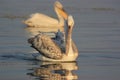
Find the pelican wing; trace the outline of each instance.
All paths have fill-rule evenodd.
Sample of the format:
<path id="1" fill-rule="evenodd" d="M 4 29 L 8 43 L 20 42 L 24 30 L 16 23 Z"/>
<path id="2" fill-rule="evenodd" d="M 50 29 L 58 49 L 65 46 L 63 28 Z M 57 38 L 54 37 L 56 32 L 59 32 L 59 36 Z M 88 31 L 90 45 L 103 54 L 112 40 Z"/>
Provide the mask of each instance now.
<path id="1" fill-rule="evenodd" d="M 62 54 L 61 50 L 57 44 L 48 36 L 43 34 L 40 34 L 36 36 L 33 38 L 31 38 L 27 41 L 32 44 L 32 47 L 36 49 L 38 51 L 44 56 L 52 59 L 61 59 L 62 58 Z"/>
<path id="2" fill-rule="evenodd" d="M 38 26 L 47 26 L 51 25 L 58 24 L 58 20 L 53 18 L 40 13 L 34 13 L 36 14 L 32 14 L 30 18 L 23 22 L 28 25 L 35 26 L 35 27 Z M 46 25 L 46 23 L 47 23 L 47 24 Z"/>

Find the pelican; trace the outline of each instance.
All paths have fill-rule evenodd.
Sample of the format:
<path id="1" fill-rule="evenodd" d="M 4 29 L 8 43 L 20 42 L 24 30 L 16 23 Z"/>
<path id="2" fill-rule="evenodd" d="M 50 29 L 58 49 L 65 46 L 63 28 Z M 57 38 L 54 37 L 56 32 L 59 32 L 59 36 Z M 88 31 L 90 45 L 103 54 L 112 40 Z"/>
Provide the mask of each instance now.
<path id="1" fill-rule="evenodd" d="M 68 16 L 67 23 L 67 29 L 65 43 L 66 43 L 65 46 L 65 50 L 66 48 L 65 52 L 61 50 L 60 46 L 57 46 L 59 45 L 55 43 L 53 39 L 52 39 L 48 36 L 43 34 L 39 34 L 32 38 L 28 39 L 28 43 L 30 43 L 32 47 L 36 49 L 41 55 L 36 56 L 36 59 L 43 61 L 63 61 L 61 62 L 70 61 L 74 61 L 76 60 L 78 56 L 78 52 L 77 48 L 72 39 L 72 30 L 74 26 L 74 21 L 72 16 L 70 16 L 72 15 Z"/>
<path id="2" fill-rule="evenodd" d="M 64 18 L 66 20 L 68 16 L 64 9 L 63 8 L 62 4 L 58 1 L 57 0 L 54 4 L 54 8 L 56 13 L 58 17 L 58 19 L 53 18 L 48 16 L 44 14 L 38 13 L 32 14 L 30 18 L 24 21 L 23 21 L 27 26 L 32 27 L 59 27 L 57 28 L 65 26 L 64 25 Z"/>

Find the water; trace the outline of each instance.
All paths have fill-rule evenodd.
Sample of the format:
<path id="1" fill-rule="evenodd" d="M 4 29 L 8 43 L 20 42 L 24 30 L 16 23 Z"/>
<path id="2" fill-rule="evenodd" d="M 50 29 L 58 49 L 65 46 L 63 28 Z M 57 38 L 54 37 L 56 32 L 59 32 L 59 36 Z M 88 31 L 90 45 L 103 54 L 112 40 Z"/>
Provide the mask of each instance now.
<path id="1" fill-rule="evenodd" d="M 73 78 L 76 80 L 81 80 L 79 79 L 88 80 L 119 80 L 120 78 L 119 73 L 120 75 L 120 26 L 120 5 L 120 1 L 118 0 L 77 0 L 61 1 L 61 2 L 64 6 L 67 12 L 74 16 L 75 22 L 75 27 L 73 31 L 73 39 L 75 42 L 78 48 L 79 52 L 79 56 L 77 60 L 77 62 L 67 63 L 45 63 L 34 60 L 32 56 L 33 50 L 27 42 L 28 37 L 29 38 L 27 30 L 26 32 L 26 27 L 22 22 L 28 15 L 33 13 L 38 12 L 44 13 L 54 17 L 56 17 L 52 6 L 55 0 L 5 0 L 1 0 L 0 3 L 0 80 L 34 80 L 42 78 L 50 78 L 53 80 L 57 77 L 58 80 L 59 80 L 59 78 L 71 80 Z M 43 70 L 48 70 L 45 73 L 41 73 L 36 74 L 39 69 L 41 70 L 42 67 L 43 72 L 45 71 Z M 50 77 L 51 75 L 45 75 L 50 73 L 48 72 L 52 70 L 52 74 L 55 77 Z M 72 66 L 70 70 L 68 66 L 66 65 Z M 55 67 L 51 70 L 50 67 Z M 56 67 L 58 67 L 56 71 Z M 75 75 L 72 74 L 74 73 Z M 41 77 L 39 76 L 42 75 Z"/>

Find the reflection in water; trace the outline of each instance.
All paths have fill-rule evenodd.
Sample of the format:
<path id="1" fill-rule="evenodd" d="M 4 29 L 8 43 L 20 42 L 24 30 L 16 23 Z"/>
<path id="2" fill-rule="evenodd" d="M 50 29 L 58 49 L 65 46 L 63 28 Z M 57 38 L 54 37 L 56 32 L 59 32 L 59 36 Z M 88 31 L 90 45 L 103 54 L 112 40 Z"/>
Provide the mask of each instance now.
<path id="1" fill-rule="evenodd" d="M 76 62 L 61 63 L 57 63 L 53 62 L 55 63 L 49 62 L 44 62 L 40 65 L 41 66 L 33 69 L 32 68 L 33 72 L 32 73 L 28 73 L 28 75 L 33 76 L 40 79 L 41 80 L 77 80 L 78 78 L 78 77 L 75 73 L 74 75 L 72 71 L 74 70 L 78 70 L 78 67 Z"/>

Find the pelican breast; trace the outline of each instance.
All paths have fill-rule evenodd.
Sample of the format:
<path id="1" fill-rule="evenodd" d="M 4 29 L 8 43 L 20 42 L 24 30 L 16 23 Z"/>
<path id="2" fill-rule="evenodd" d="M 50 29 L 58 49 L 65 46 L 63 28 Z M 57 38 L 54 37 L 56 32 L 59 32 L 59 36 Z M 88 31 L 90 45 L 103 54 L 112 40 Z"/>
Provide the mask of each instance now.
<path id="1" fill-rule="evenodd" d="M 61 50 L 57 44 L 48 36 L 43 34 L 40 34 L 32 38 L 28 39 L 28 42 L 32 44 L 33 49 L 34 48 L 38 51 L 44 56 L 52 59 L 61 59 L 63 56 Z"/>

